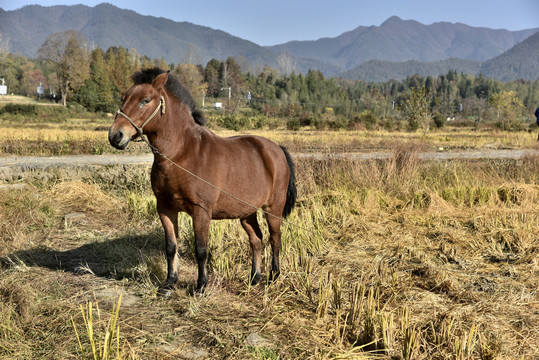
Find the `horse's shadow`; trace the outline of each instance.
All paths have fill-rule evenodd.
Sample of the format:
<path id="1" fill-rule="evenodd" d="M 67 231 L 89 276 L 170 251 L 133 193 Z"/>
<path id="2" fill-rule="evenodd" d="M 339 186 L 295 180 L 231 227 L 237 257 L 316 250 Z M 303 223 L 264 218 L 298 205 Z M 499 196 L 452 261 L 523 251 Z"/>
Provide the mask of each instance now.
<path id="1" fill-rule="evenodd" d="M 125 235 L 105 240 L 99 240 L 64 250 L 60 250 L 44 246 L 40 246 L 29 249 L 16 251 L 4 257 L 0 257 L 0 268 L 6 269 L 18 266 L 39 267 L 57 271 L 70 272 L 76 274 L 92 274 L 99 277 L 110 278 L 120 280 L 126 278 L 134 278 L 142 265 L 146 262 L 149 257 L 162 255 L 162 235 L 158 230 L 147 234 L 137 235 Z M 163 254 L 163 263 L 165 259 Z"/>

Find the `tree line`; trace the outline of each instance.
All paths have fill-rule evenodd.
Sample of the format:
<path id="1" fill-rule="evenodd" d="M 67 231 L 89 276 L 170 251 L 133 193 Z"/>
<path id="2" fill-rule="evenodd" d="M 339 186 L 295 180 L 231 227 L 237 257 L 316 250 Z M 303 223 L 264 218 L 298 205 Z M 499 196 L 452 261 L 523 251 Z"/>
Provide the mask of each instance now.
<path id="1" fill-rule="evenodd" d="M 310 69 L 306 74 L 291 72 L 284 74 L 268 66 L 254 70 L 248 68 L 246 59 L 229 57 L 225 60 L 212 59 L 205 65 L 192 63 L 192 55 L 176 64 L 168 63 L 162 59 L 151 59 L 130 48 L 112 47 L 105 51 L 98 47 L 90 51 L 84 34 L 73 31 L 51 34 L 39 49 L 39 58 L 31 59 L 0 49 L 0 78 L 4 78 L 10 93 L 36 97 L 36 89 L 41 84 L 45 90 L 43 96 L 61 100 L 63 104 L 76 103 L 93 112 L 112 112 L 120 106 L 122 94 L 131 86 L 130 76 L 139 69 L 157 66 L 169 71 L 181 81 L 201 106 L 211 104 L 219 99 L 224 105 L 224 112 L 230 114 L 241 113 L 238 109 L 248 108 L 251 113 L 259 113 L 265 116 L 286 118 L 292 128 L 304 125 L 319 127 L 382 127 L 390 128 L 404 121 L 410 129 L 422 128 L 427 131 L 430 126 L 442 126 L 447 119 L 472 119 L 476 121 L 497 120 L 506 128 L 531 115 L 539 104 L 539 80 L 502 82 L 480 76 L 468 75 L 452 70 L 446 74 L 434 77 L 414 75 L 400 81 L 373 82 L 328 78 L 320 71 Z"/>

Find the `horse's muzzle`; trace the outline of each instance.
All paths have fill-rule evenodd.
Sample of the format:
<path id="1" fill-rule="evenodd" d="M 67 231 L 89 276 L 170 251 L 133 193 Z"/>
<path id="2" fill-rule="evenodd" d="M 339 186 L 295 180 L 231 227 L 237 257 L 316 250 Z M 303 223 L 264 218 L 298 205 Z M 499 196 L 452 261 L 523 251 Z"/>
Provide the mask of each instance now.
<path id="1" fill-rule="evenodd" d="M 112 126 L 109 130 L 108 137 L 110 144 L 114 147 L 120 150 L 122 150 L 126 148 L 130 140 L 130 136 L 124 133 L 125 132 L 121 129 L 117 130 L 118 131 L 113 131 L 113 127 Z"/>

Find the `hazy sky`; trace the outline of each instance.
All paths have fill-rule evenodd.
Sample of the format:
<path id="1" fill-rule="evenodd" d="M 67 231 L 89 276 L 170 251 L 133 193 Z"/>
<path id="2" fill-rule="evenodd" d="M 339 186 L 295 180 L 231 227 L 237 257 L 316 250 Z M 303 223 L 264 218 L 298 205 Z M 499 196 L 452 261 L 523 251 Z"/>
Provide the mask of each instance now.
<path id="1" fill-rule="evenodd" d="M 315 0 L 269 0 L 265 1 L 249 0 L 226 1 L 206 0 L 170 0 L 164 1 L 132 0 L 106 1 L 120 8 L 132 10 L 140 14 L 166 18 L 176 21 L 185 21 L 221 30 L 261 45 L 272 45 L 294 40 L 315 40 L 322 37 L 334 37 L 359 26 L 379 25 L 388 18 L 395 15 L 405 20 L 416 20 L 426 25 L 441 21 L 464 23 L 471 26 L 498 29 L 519 30 L 539 27 L 539 0 L 452 0 L 448 1 L 430 0 L 331 0 L 327 1 Z M 105 1 L 81 0 L 70 1 L 64 0 L 0 0 L 0 7 L 6 10 L 15 10 L 25 5 L 34 4 L 45 6 L 81 4 L 94 6 Z"/>

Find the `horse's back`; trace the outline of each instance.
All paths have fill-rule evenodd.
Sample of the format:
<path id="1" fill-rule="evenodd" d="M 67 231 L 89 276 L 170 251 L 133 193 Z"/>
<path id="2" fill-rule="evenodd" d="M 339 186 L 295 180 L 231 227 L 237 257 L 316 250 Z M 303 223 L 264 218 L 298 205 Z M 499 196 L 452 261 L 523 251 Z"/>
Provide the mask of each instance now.
<path id="1" fill-rule="evenodd" d="M 263 137 L 251 135 L 245 135 L 227 138 L 223 138 L 228 147 L 231 158 L 237 158 L 235 162 L 237 162 L 240 168 L 254 166 L 268 175 L 275 181 L 280 177 L 287 178 L 288 168 L 285 155 L 281 147 L 272 141 Z M 258 172 L 254 172 L 253 174 L 261 174 Z M 243 172 L 248 171 L 246 168 Z"/>

